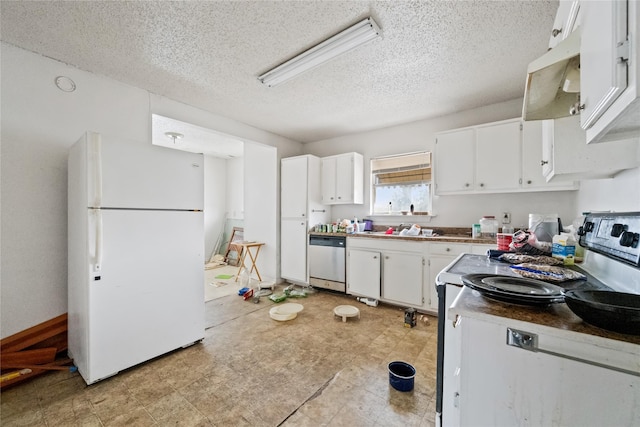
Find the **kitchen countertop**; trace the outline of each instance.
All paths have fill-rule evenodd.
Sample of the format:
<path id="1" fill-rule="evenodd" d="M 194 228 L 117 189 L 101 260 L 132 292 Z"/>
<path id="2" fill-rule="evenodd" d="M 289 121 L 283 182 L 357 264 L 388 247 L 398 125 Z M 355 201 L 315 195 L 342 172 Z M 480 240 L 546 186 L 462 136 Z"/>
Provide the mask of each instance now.
<path id="1" fill-rule="evenodd" d="M 383 231 L 373 231 L 375 232 L 348 233 L 334 233 L 310 232 L 309 235 L 320 236 L 343 236 L 357 238 L 390 239 L 396 240 L 417 241 L 443 242 L 456 243 L 489 244 L 496 245 L 496 240 L 489 238 L 472 238 L 469 236 L 463 235 L 449 234 L 437 235 L 429 237 L 421 236 L 401 236 L 396 234 L 390 235 L 383 234 Z"/>
<path id="2" fill-rule="evenodd" d="M 455 319 L 456 315 L 500 323 L 511 322 L 524 322 L 528 324 L 538 325 L 557 335 L 574 334 L 583 334 L 584 339 L 599 343 L 601 338 L 614 341 L 640 345 L 640 336 L 624 334 L 608 331 L 588 324 L 572 312 L 564 302 L 541 307 L 537 306 L 529 306 L 506 303 L 486 298 L 476 291 L 464 286 L 461 292 L 454 302 L 448 312 L 449 320 Z M 527 325 L 513 325 L 527 330 Z M 636 347 L 635 352 L 640 352 Z"/>

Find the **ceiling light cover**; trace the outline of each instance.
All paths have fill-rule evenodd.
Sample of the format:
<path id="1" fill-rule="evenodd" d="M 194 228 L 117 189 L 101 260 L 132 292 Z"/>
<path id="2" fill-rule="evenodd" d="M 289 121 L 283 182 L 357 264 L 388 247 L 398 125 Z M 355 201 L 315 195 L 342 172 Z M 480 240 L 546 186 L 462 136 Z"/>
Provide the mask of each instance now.
<path id="1" fill-rule="evenodd" d="M 285 82 L 307 71 L 325 63 L 336 57 L 353 49 L 377 38 L 381 37 L 381 31 L 379 27 L 373 19 L 369 17 L 348 28 L 269 71 L 259 76 L 258 80 L 269 87 L 273 87 Z"/>

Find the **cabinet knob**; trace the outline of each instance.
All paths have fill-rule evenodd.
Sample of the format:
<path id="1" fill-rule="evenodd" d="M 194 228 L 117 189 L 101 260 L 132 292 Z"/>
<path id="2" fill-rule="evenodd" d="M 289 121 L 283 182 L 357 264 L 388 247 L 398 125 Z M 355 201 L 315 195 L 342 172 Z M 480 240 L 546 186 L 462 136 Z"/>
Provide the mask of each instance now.
<path id="1" fill-rule="evenodd" d="M 545 160 L 541 160 L 540 165 L 543 166 L 549 163 L 549 162 Z"/>
<path id="2" fill-rule="evenodd" d="M 385 256 L 385 259 L 389 259 L 389 256 Z"/>
<path id="3" fill-rule="evenodd" d="M 469 183 L 465 183 L 465 187 L 469 187 L 471 185 Z"/>
<path id="4" fill-rule="evenodd" d="M 451 249 L 447 247 L 445 250 L 446 252 L 450 252 L 451 250 Z"/>
<path id="5" fill-rule="evenodd" d="M 569 113 L 572 117 L 580 113 L 579 112 L 585 109 L 585 104 L 581 104 L 578 102 L 574 103 L 569 109 Z"/>
<path id="6" fill-rule="evenodd" d="M 341 196 L 339 196 L 338 199 L 341 199 Z"/>
<path id="7" fill-rule="evenodd" d="M 558 35 L 562 33 L 562 28 L 560 29 L 553 29 L 552 31 L 552 35 L 553 37 L 557 37 Z"/>
<path id="8" fill-rule="evenodd" d="M 377 256 L 373 256 L 373 259 L 377 259 L 378 257 Z"/>
<path id="9" fill-rule="evenodd" d="M 529 180 L 528 179 L 527 184 L 532 184 L 532 182 L 533 181 Z"/>
<path id="10" fill-rule="evenodd" d="M 480 187 L 484 187 L 484 183 L 480 183 Z"/>
<path id="11" fill-rule="evenodd" d="M 305 217 L 305 214 L 303 212 L 301 216 L 304 217 Z"/>

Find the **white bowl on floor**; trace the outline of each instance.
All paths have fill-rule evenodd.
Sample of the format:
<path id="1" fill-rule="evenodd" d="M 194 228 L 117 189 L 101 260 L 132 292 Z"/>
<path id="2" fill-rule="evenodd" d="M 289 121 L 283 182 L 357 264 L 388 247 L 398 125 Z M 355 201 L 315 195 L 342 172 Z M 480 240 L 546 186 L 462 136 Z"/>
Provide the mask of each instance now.
<path id="1" fill-rule="evenodd" d="M 284 303 L 286 304 L 277 305 L 271 308 L 269 312 L 271 318 L 278 321 L 287 321 L 296 318 L 298 313 L 303 310 L 304 307 L 300 304 L 294 303 Z"/>

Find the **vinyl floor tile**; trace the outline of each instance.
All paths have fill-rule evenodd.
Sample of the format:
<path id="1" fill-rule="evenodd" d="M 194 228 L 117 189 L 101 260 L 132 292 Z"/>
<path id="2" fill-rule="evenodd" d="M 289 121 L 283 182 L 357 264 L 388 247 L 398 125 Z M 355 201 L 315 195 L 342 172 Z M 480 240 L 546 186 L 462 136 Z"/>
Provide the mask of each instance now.
<path id="1" fill-rule="evenodd" d="M 383 304 L 373 308 L 357 302 L 353 297 L 322 291 L 293 301 L 305 306 L 297 318 L 286 322 L 271 320 L 268 311 L 275 304 L 264 296 L 258 305 L 232 294 L 205 303 L 206 330 L 203 342 L 148 361 L 88 387 L 77 373 L 52 372 L 5 391 L 0 396 L 0 424 L 4 426 L 266 426 L 378 426 L 410 425 L 432 427 L 435 423 L 436 318 L 427 316 L 413 328 L 404 327 L 404 308 Z M 417 369 L 414 391 L 400 393 L 389 385 L 387 364 L 394 360 L 404 360 Z M 362 316 L 344 321 L 333 314 L 333 307 L 344 304 L 355 305 Z M 284 287 L 278 286 L 275 292 L 282 292 Z"/>

